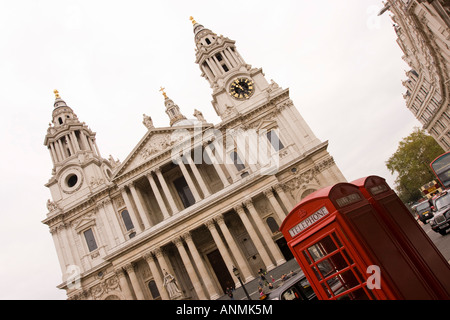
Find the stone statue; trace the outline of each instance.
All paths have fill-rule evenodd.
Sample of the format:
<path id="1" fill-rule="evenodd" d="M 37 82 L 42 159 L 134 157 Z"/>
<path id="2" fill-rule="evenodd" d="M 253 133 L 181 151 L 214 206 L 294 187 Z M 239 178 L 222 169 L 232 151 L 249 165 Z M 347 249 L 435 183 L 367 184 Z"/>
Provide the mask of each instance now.
<path id="1" fill-rule="evenodd" d="M 153 122 L 151 118 L 152 117 L 150 117 L 145 114 L 143 114 L 143 124 L 149 129 L 155 128 L 154 127 Z"/>
<path id="2" fill-rule="evenodd" d="M 196 109 L 194 109 L 194 114 L 193 114 L 197 119 L 203 123 L 206 123 L 206 120 L 203 115 L 202 112 L 201 112 Z"/>
<path id="3" fill-rule="evenodd" d="M 178 287 L 177 283 L 175 278 L 165 270 L 164 271 L 164 286 L 166 287 L 168 292 L 171 299 L 179 299 L 182 295 L 182 293 Z"/>
<path id="4" fill-rule="evenodd" d="M 56 204 L 49 199 L 48 199 L 47 203 L 47 207 L 50 212 L 51 212 L 57 209 L 58 208 Z"/>

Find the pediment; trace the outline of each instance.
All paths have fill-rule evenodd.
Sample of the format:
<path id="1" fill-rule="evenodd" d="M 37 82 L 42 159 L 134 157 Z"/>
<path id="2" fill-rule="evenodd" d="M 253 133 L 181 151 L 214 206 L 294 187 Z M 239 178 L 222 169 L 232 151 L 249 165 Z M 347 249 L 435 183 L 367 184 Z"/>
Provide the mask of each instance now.
<path id="1" fill-rule="evenodd" d="M 169 128 L 162 128 L 150 130 L 141 140 L 124 161 L 117 171 L 115 177 L 122 175 L 127 172 L 131 171 L 145 163 L 171 149 L 175 145 L 187 138 L 191 138 L 191 134 L 186 135 L 186 130 L 194 130 L 190 128 L 171 127 Z M 180 134 L 180 129 L 187 129 L 182 131 L 185 134 Z"/>
<path id="2" fill-rule="evenodd" d="M 278 126 L 277 122 L 276 120 L 264 119 L 258 123 L 254 129 L 258 132 L 265 129 L 266 130 L 268 130 Z"/>
<path id="3" fill-rule="evenodd" d="M 86 230 L 94 225 L 95 225 L 95 219 L 89 216 L 90 217 L 84 217 L 77 221 L 75 225 L 75 230 L 79 233 Z"/>

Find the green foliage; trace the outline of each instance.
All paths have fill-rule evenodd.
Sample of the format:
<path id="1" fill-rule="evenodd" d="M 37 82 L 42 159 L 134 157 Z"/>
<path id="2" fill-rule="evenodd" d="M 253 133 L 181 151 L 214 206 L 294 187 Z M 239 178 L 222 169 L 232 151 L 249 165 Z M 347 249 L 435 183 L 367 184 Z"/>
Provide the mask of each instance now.
<path id="1" fill-rule="evenodd" d="M 422 197 L 420 187 L 432 180 L 437 180 L 429 165 L 433 160 L 444 152 L 444 151 L 430 135 L 426 134 L 424 130 L 415 127 L 414 132 L 400 142 L 397 151 L 390 157 L 386 163 L 387 168 L 394 174 L 395 172 L 399 175 L 395 181 L 395 188 L 402 201 L 406 203 L 416 201 Z"/>

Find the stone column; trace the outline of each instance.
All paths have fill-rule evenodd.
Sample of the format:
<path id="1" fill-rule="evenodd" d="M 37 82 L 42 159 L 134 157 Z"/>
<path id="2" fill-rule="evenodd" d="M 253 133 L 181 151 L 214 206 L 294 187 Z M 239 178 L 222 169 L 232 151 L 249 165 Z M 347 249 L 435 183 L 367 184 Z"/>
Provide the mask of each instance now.
<path id="1" fill-rule="evenodd" d="M 269 201 L 280 221 L 280 223 L 282 223 L 286 217 L 286 216 L 282 208 L 275 197 L 273 193 L 271 188 L 268 189 L 264 191 L 264 195 L 268 198 Z"/>
<path id="2" fill-rule="evenodd" d="M 130 263 L 124 266 L 124 267 L 126 271 L 130 278 L 132 285 L 133 288 L 137 298 L 137 300 L 145 300 L 145 297 L 143 293 L 140 285 L 134 270 L 132 263 Z"/>
<path id="3" fill-rule="evenodd" d="M 233 275 L 233 268 L 234 262 L 227 249 L 221 237 L 218 232 L 214 223 L 214 222 L 213 218 L 212 220 L 206 222 L 205 224 L 209 230 L 218 249 L 223 259 L 230 274 L 231 275 Z M 240 285 L 239 281 L 238 280 L 235 284 L 235 286 L 237 289 Z"/>
<path id="4" fill-rule="evenodd" d="M 140 233 L 141 230 L 139 220 L 138 222 L 136 214 L 132 206 L 131 202 L 127 193 L 125 189 L 125 187 L 121 187 L 121 191 L 123 199 L 125 203 L 127 210 L 129 213 L 134 226 L 134 228 L 136 231 L 136 233 Z"/>
<path id="5" fill-rule="evenodd" d="M 170 216 L 168 212 L 164 202 L 157 186 L 151 173 L 148 173 L 146 176 L 154 193 L 156 199 L 160 208 L 162 213 L 163 213 L 164 219 L 166 219 L 170 218 Z"/>
<path id="6" fill-rule="evenodd" d="M 62 274 L 64 274 L 66 270 L 66 264 L 64 260 L 64 255 L 61 249 L 59 231 L 58 233 L 59 227 L 51 227 L 50 230 L 55 246 L 57 252 L 57 256 L 59 261 Z"/>
<path id="7" fill-rule="evenodd" d="M 190 154 L 189 153 L 184 155 L 188 162 L 192 171 L 194 174 L 195 178 L 199 184 L 201 189 L 203 193 L 205 198 L 211 195 L 198 169 L 192 159 Z"/>
<path id="8" fill-rule="evenodd" d="M 172 194 L 169 189 L 165 179 L 164 176 L 163 176 L 160 168 L 158 168 L 154 170 L 162 187 L 164 194 L 166 197 L 172 210 L 172 214 L 175 214 L 179 212 L 179 211 L 173 198 Z"/>
<path id="9" fill-rule="evenodd" d="M 224 188 L 230 185 L 222 168 L 217 160 L 217 159 L 210 148 L 208 144 L 205 144 L 204 147 L 205 150 L 215 169 L 224 186 Z"/>
<path id="10" fill-rule="evenodd" d="M 192 239 L 190 232 L 188 232 L 181 236 L 185 240 L 187 245 L 199 272 L 203 280 L 203 282 L 209 294 L 211 300 L 217 300 L 220 296 L 216 290 L 212 280 L 202 259 Z"/>
<path id="11" fill-rule="evenodd" d="M 72 249 L 70 245 L 71 242 L 68 235 L 67 230 L 69 227 L 68 225 L 62 224 L 60 228 L 62 241 L 64 248 L 63 252 L 65 253 L 66 259 L 64 259 L 66 263 L 66 268 L 68 264 L 69 265 L 75 264 L 75 262 L 74 258 L 72 254 Z"/>
<path id="12" fill-rule="evenodd" d="M 236 259 L 236 262 L 246 282 L 253 280 L 254 278 L 249 269 L 247 265 L 247 261 L 242 254 L 238 246 L 225 223 L 223 216 L 218 216 L 220 217 L 215 218 L 224 236 L 227 243 Z"/>
<path id="13" fill-rule="evenodd" d="M 175 161 L 177 162 L 190 189 L 193 195 L 196 202 L 202 201 L 201 200 L 201 198 L 196 188 L 194 183 L 189 174 L 181 157 L 180 157 Z"/>
<path id="14" fill-rule="evenodd" d="M 121 268 L 119 268 L 115 270 L 115 273 L 119 279 L 120 287 L 122 292 L 125 297 L 126 300 L 131 300 L 133 299 L 133 295 L 128 284 L 128 281 L 126 280 L 126 276 L 123 269 Z"/>
<path id="15" fill-rule="evenodd" d="M 105 207 L 105 211 L 107 215 L 111 217 L 111 220 L 113 224 L 115 233 L 116 235 L 116 244 L 118 244 L 124 242 L 125 240 L 120 224 L 117 212 L 116 212 L 112 203 L 112 200 L 108 199 L 106 199 L 104 203 Z"/>
<path id="16" fill-rule="evenodd" d="M 259 226 L 259 230 L 265 242 L 276 262 L 277 266 L 285 263 L 286 261 L 280 251 L 278 247 L 273 240 L 272 237 L 265 226 L 266 224 L 260 216 L 256 210 L 251 199 L 249 199 L 244 202 L 244 204 L 249 211 L 252 218 L 255 222 L 256 226 Z"/>
<path id="17" fill-rule="evenodd" d="M 275 268 L 275 266 L 272 262 L 270 257 L 267 253 L 265 249 L 263 244 L 259 238 L 259 237 L 253 226 L 248 218 L 242 205 L 237 205 L 234 209 L 238 214 L 245 227 L 248 232 L 250 237 L 262 259 L 267 271 L 269 271 Z"/>
<path id="18" fill-rule="evenodd" d="M 81 149 L 78 143 L 77 137 L 76 136 L 75 131 L 71 131 L 72 137 L 73 139 L 72 140 L 75 147 L 76 152 L 77 151 L 80 151 Z"/>
<path id="19" fill-rule="evenodd" d="M 281 184 L 278 184 L 274 186 L 274 189 L 277 194 L 278 194 L 281 200 L 288 211 L 291 211 L 294 207 L 295 206 L 290 199 L 285 193 Z"/>
<path id="20" fill-rule="evenodd" d="M 186 250 L 185 249 L 181 238 L 177 238 L 173 241 L 176 246 L 179 252 L 183 262 L 186 268 L 187 273 L 190 278 L 197 295 L 200 300 L 207 300 L 207 298 L 203 291 L 203 289 L 200 281 L 195 271 L 195 269 L 190 260 Z"/>
<path id="21" fill-rule="evenodd" d="M 139 214 L 144 225 L 144 229 L 147 229 L 151 227 L 149 219 L 142 204 L 136 189 L 135 186 L 135 182 L 134 182 L 128 185 L 137 208 Z"/>
<path id="22" fill-rule="evenodd" d="M 170 300 L 170 298 L 164 286 L 164 282 L 162 277 L 156 264 L 155 259 L 153 256 L 152 252 L 149 252 L 145 254 L 144 253 L 143 257 L 148 264 L 154 279 L 159 292 L 162 300 Z"/>

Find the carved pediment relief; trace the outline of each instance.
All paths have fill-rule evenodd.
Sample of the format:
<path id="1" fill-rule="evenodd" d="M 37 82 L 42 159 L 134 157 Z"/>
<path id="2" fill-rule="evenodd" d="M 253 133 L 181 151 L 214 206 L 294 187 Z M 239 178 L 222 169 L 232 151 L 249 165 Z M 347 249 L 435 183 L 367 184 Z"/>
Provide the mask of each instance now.
<path id="1" fill-rule="evenodd" d="M 161 132 L 149 132 L 141 141 L 124 162 L 121 168 L 119 169 L 118 174 L 122 174 L 131 170 L 143 164 L 159 154 L 172 148 L 172 147 L 185 139 L 190 139 L 191 135 L 187 136 L 184 130 L 182 135 L 175 129 L 173 130 L 165 130 Z"/>

